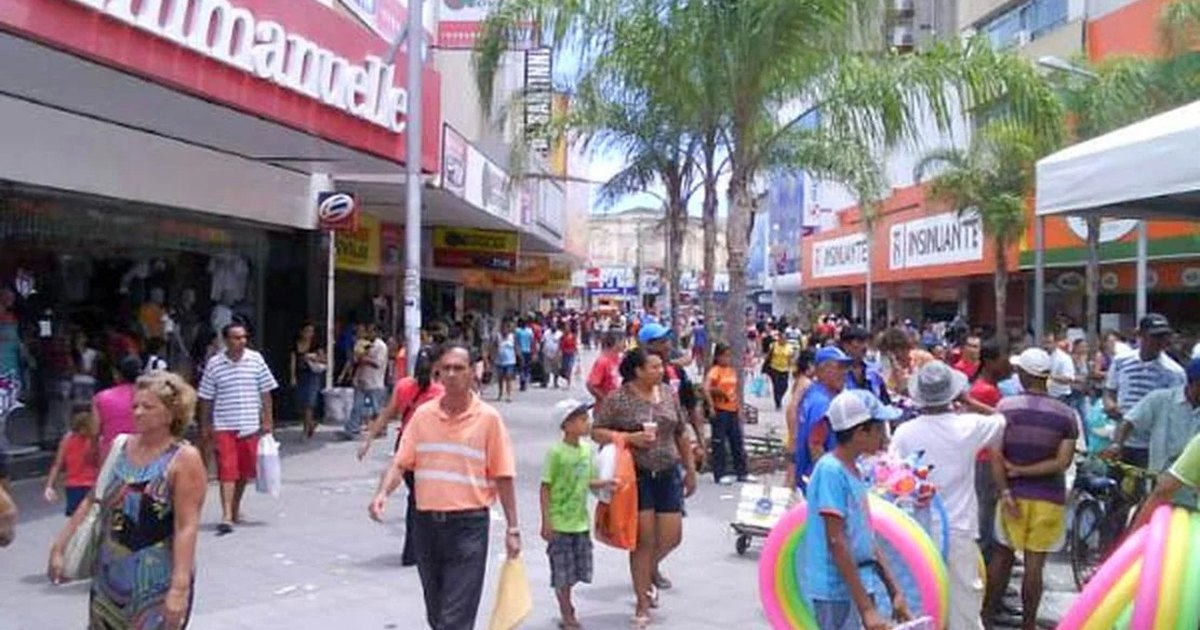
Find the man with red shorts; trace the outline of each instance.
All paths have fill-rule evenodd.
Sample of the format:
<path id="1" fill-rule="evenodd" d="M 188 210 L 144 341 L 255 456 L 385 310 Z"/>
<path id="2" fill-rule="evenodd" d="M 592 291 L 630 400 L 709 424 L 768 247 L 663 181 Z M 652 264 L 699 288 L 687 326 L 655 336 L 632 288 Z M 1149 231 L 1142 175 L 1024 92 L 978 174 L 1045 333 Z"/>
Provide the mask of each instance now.
<path id="1" fill-rule="evenodd" d="M 271 392 L 279 386 L 261 354 L 246 347 L 248 335 L 245 327 L 236 323 L 225 326 L 222 333 L 227 349 L 211 358 L 206 365 L 198 392 L 203 449 L 212 444 L 216 457 L 222 509 L 222 520 L 217 529 L 218 536 L 233 532 L 233 524 L 241 522 L 240 508 L 247 482 L 255 478 L 258 440 L 261 435 L 271 433 L 273 429 L 273 413 Z"/>

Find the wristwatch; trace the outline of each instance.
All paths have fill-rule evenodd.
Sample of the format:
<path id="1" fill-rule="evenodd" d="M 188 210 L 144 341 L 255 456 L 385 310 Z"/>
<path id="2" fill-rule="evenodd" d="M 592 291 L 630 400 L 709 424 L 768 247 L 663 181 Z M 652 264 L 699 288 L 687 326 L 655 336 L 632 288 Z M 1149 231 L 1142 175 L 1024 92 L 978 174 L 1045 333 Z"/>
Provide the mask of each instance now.
<path id="1" fill-rule="evenodd" d="M 519 528 L 515 527 L 510 527 L 506 530 L 508 535 L 513 535 L 520 536 L 521 533 Z"/>

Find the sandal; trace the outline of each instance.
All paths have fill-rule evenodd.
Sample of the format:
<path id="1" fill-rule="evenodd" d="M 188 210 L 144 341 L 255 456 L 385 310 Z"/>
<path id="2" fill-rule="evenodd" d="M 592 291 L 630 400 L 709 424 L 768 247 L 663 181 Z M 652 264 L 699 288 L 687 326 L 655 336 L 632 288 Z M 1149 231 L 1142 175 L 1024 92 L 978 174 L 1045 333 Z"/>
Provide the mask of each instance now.
<path id="1" fill-rule="evenodd" d="M 652 582 L 657 589 L 668 590 L 672 588 L 673 584 L 665 575 L 659 571 L 655 571 L 652 576 Z"/>
<path id="2" fill-rule="evenodd" d="M 651 609 L 657 609 L 659 606 L 659 595 L 658 588 L 652 586 L 651 590 L 647 594 L 649 601 L 649 605 Z"/>
<path id="3" fill-rule="evenodd" d="M 640 615 L 635 614 L 631 619 L 631 624 L 635 629 L 642 630 L 646 628 L 651 622 L 650 614 Z"/>

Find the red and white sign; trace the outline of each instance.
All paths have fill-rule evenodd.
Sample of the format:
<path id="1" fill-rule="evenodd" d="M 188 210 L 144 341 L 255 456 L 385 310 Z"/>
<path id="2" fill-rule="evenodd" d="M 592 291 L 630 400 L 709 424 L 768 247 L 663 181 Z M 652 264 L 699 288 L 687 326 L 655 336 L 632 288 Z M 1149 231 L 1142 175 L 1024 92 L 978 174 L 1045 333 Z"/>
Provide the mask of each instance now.
<path id="1" fill-rule="evenodd" d="M 483 30 L 484 24 L 493 7 L 497 4 L 496 0 L 441 0 L 438 25 L 438 47 L 446 49 L 473 49 Z M 509 50 L 528 50 L 536 47 L 537 39 L 533 21 L 520 23 L 509 35 Z"/>
<path id="2" fill-rule="evenodd" d="M 0 28 L 149 80 L 388 160 L 403 161 L 409 100 L 404 86 L 405 60 L 403 54 L 390 64 L 381 58 L 389 46 L 379 39 L 363 37 L 361 28 L 310 3 L 290 0 L 146 0 L 136 4 L 126 0 L 5 0 L 0 3 Z M 422 168 L 433 173 L 439 166 L 440 77 L 432 68 L 425 72 Z"/>
<path id="3" fill-rule="evenodd" d="M 442 169 L 443 185 L 445 189 L 462 198 L 466 198 L 466 190 L 469 155 L 469 145 L 464 137 L 458 132 L 448 125 L 445 124 Z"/>
<path id="4" fill-rule="evenodd" d="M 403 0 L 341 0 L 341 3 L 356 15 L 385 41 L 392 45 L 405 30 L 408 16 L 408 3 Z M 433 1 L 423 4 L 423 24 L 428 41 L 432 41 L 435 22 L 434 18 L 436 7 Z"/>
<path id="5" fill-rule="evenodd" d="M 324 231 L 345 232 L 353 232 L 358 229 L 359 221 L 359 209 L 356 197 L 350 193 L 336 192 L 323 192 L 318 195 L 317 204 L 318 228 Z"/>

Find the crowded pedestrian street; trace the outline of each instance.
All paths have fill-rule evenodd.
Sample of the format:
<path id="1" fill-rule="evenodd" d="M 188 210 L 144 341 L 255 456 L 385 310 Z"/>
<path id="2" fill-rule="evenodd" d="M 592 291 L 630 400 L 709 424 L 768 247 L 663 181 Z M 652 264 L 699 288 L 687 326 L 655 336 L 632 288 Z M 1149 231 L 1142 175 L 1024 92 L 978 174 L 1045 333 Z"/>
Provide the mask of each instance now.
<path id="1" fill-rule="evenodd" d="M 304 441 L 300 425 L 290 424 L 277 431 L 283 452 L 283 489 L 278 499 L 252 493 L 246 501 L 247 524 L 228 536 L 215 535 L 220 516 L 219 498 L 212 483 L 202 516 L 197 553 L 196 608 L 191 627 L 229 629 L 404 629 L 421 627 L 424 614 L 416 567 L 402 567 L 403 502 L 394 501 L 382 526 L 369 520 L 366 508 L 391 451 L 379 447 L 362 464 L 355 459 L 356 442 L 335 441 L 336 427 L 323 427 L 313 441 Z M 762 540 L 757 540 L 745 556 L 738 556 L 730 524 L 736 514 L 738 486 L 721 486 L 704 474 L 697 493 L 688 499 L 682 544 L 664 568 L 674 585 L 662 594 L 662 612 L 655 627 L 676 630 L 760 628 L 764 623 L 758 600 L 757 562 Z M 32 630 L 77 627 L 86 614 L 89 585 L 85 582 L 52 586 L 45 577 L 46 550 L 62 525 L 61 508 L 41 502 L 41 484 L 37 479 L 14 482 L 14 498 L 23 508 L 18 542 L 4 552 L 0 568 L 0 630 Z M 534 387 L 515 396 L 513 403 L 496 405 L 506 419 L 518 458 L 517 488 L 524 544 L 522 554 L 533 595 L 533 612 L 521 627 L 536 630 L 557 629 L 558 612 L 550 582 L 544 542 L 538 537 L 537 499 L 543 455 L 559 437 L 548 409 L 568 392 Z M 632 599 L 626 553 L 597 544 L 594 582 L 577 588 L 576 607 L 585 628 L 626 628 Z M 1051 563 L 1042 615 L 1049 628 L 1075 596 L 1068 565 L 1060 558 Z M 493 546 L 478 628 L 486 628 L 504 550 L 495 547 L 505 528 L 497 506 L 492 517 Z M 750 434 L 782 430 L 782 415 L 770 409 L 770 399 L 763 398 L 760 424 L 749 428 Z M 587 395 L 580 383 L 569 391 L 576 398 Z M 584 367 L 590 367 L 598 353 L 584 355 Z M 781 473 L 763 481 L 783 483 Z"/>

